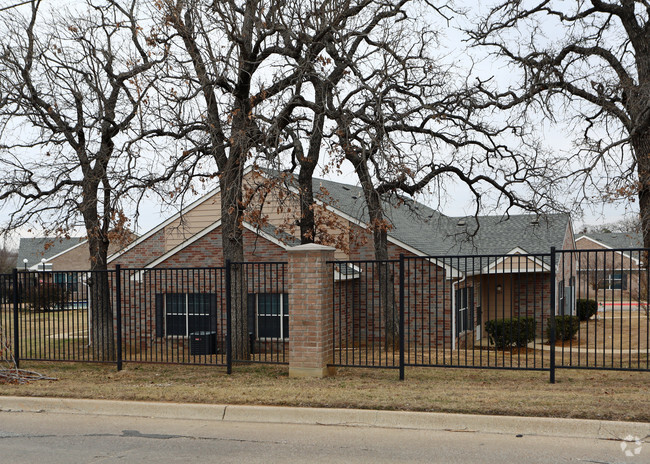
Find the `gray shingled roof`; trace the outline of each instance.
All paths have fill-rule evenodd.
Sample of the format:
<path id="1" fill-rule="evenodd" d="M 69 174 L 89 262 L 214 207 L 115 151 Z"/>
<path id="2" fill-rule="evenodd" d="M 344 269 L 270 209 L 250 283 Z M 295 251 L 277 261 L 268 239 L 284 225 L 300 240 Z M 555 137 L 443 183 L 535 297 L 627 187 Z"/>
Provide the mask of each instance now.
<path id="1" fill-rule="evenodd" d="M 476 255 L 481 254 L 504 255 L 518 248 L 529 254 L 549 253 L 552 246 L 561 249 L 570 219 L 569 214 L 551 214 L 538 217 L 531 214 L 513 215 L 509 216 L 449 217 L 425 205 L 410 199 L 396 197 L 384 200 L 384 212 L 392 227 L 388 235 L 425 255 L 435 257 L 448 257 L 452 255 Z M 323 179 L 313 179 L 313 190 L 316 197 L 336 209 L 362 223 L 368 223 L 367 208 L 361 187 Z M 288 245 L 298 245 L 299 240 L 269 224 L 262 227 L 263 231 L 278 238 Z M 341 269 L 341 275 L 356 275 L 357 269 Z M 297 176 L 289 176 L 287 181 L 293 187 L 297 187 Z M 278 175 L 277 171 L 262 169 L 272 176 Z"/>
<path id="2" fill-rule="evenodd" d="M 68 239 L 64 239 L 52 237 L 39 237 L 35 238 L 20 238 L 19 249 L 16 264 L 17 269 L 22 269 L 25 265 L 23 261 L 26 257 L 27 261 L 27 268 L 40 263 L 43 258 L 48 259 L 65 251 L 74 246 L 85 241 L 85 238 L 79 237 L 75 237 Z"/>
<path id="3" fill-rule="evenodd" d="M 561 249 L 570 219 L 569 214 L 550 214 L 537 217 L 532 214 L 510 215 L 511 216 L 448 217 L 420 203 L 410 200 L 405 200 L 397 207 L 386 200 L 384 204 L 385 212 L 393 227 L 388 235 L 430 256 L 439 256 L 481 254 L 506 254 L 519 247 L 528 253 L 549 253 L 551 246 Z M 314 193 L 321 191 L 321 187 L 326 190 L 333 201 L 332 206 L 362 222 L 369 221 L 361 188 L 323 179 L 314 179 Z"/>
<path id="4" fill-rule="evenodd" d="M 300 240 L 292 235 L 276 227 L 271 224 L 266 224 L 262 226 L 261 225 L 260 230 L 276 238 L 282 242 L 290 246 L 295 246 L 300 245 Z"/>
<path id="5" fill-rule="evenodd" d="M 613 249 L 626 248 L 639 248 L 643 246 L 642 234 L 630 232 L 631 233 L 618 232 L 620 233 L 592 233 L 580 234 L 580 236 L 586 236 L 606 245 Z"/>

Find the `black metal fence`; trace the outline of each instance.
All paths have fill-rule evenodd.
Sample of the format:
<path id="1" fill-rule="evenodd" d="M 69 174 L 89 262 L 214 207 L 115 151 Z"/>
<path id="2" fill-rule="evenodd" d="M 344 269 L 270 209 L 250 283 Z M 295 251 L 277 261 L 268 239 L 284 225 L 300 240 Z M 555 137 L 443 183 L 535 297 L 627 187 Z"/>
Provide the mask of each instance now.
<path id="1" fill-rule="evenodd" d="M 332 311 L 334 352 L 331 363 L 336 366 L 399 368 L 401 378 L 407 366 L 542 370 L 550 372 L 552 382 L 558 368 L 592 369 L 650 370 L 649 325 L 647 254 L 646 250 L 582 250 L 556 251 L 544 254 L 515 253 L 503 255 L 400 257 L 400 261 L 339 261 L 331 263 L 333 284 Z"/>
<path id="2" fill-rule="evenodd" d="M 650 306 L 648 300 L 648 290 L 650 286 L 650 276 L 648 272 L 648 249 L 584 249 L 583 250 L 558 252 L 557 285 L 558 315 L 576 316 L 579 320 L 574 328 L 566 327 L 567 322 L 563 321 L 565 331 L 559 331 L 556 349 L 556 363 L 558 368 L 587 369 L 650 370 Z"/>
<path id="3" fill-rule="evenodd" d="M 400 289 L 396 286 L 401 280 L 399 276 L 401 261 L 391 260 L 389 261 L 347 261 L 332 262 L 333 293 L 332 297 L 333 341 L 334 350 L 332 364 L 339 367 L 348 367 L 369 366 L 387 368 L 399 368 L 400 364 L 399 336 L 400 330 Z"/>
<path id="4" fill-rule="evenodd" d="M 0 362 L 12 360 L 14 355 L 13 346 L 13 340 L 14 336 L 13 331 L 13 294 L 14 296 L 13 288 L 14 282 L 12 274 L 0 274 Z"/>
<path id="5" fill-rule="evenodd" d="M 113 289 L 120 297 L 122 352 L 122 361 L 142 363 L 161 363 L 226 365 L 225 267 L 211 268 L 128 269 L 120 270 L 120 288 Z"/>
<path id="6" fill-rule="evenodd" d="M 97 362 L 112 362 L 115 358 L 115 350 L 112 346 L 112 353 L 105 347 L 103 341 L 106 334 L 91 330 L 92 324 L 91 301 L 109 308 L 115 305 L 114 294 L 111 290 L 115 280 L 115 271 L 61 272 L 22 271 L 14 273 L 10 278 L 12 283 L 11 296 L 4 299 L 2 321 L 5 336 L 10 338 L 13 346 L 13 354 L 17 362 L 24 360 L 44 361 L 51 360 Z M 115 343 L 111 333 L 112 326 L 107 328 L 112 343 Z M 103 342 L 93 343 L 93 335 Z"/>
<path id="7" fill-rule="evenodd" d="M 338 261 L 330 263 L 332 280 L 332 366 L 369 367 L 399 369 L 403 379 L 405 366 L 545 370 L 554 379 L 556 368 L 585 369 L 650 370 L 650 321 L 648 251 L 643 249 L 555 251 L 545 254 L 516 253 L 501 255 L 403 257 L 386 261 Z M 290 338 L 287 263 L 281 262 L 227 263 L 225 267 L 169 269 L 130 268 L 105 271 L 16 271 L 9 275 L 0 275 L 0 325 L 5 348 L 0 348 L 0 359 L 114 363 L 169 363 L 226 366 L 230 373 L 233 363 L 287 363 Z"/>
<path id="8" fill-rule="evenodd" d="M 246 317 L 233 317 L 232 330 L 233 361 L 238 362 L 250 362 L 278 364 L 288 363 L 287 353 L 289 340 L 289 309 L 288 286 L 285 280 L 286 272 L 286 262 L 257 262 L 253 263 L 232 263 L 230 301 L 240 303 L 245 310 Z"/>
<path id="9" fill-rule="evenodd" d="M 121 369 L 123 362 L 140 363 L 164 363 L 227 366 L 230 371 L 233 362 L 286 363 L 286 347 L 288 343 L 288 292 L 285 282 L 286 262 L 267 263 L 227 263 L 225 267 L 202 268 L 132 268 L 103 271 L 16 271 L 9 275 L 0 275 L 0 326 L 8 347 L 3 353 L 19 361 L 72 361 L 114 363 Z"/>

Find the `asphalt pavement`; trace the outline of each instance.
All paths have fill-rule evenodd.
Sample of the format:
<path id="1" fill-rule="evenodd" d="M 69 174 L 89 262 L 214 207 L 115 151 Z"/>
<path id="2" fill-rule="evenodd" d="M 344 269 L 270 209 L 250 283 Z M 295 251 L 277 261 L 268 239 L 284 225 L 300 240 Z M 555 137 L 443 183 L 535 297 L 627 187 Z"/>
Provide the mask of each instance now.
<path id="1" fill-rule="evenodd" d="M 485 462 L 546 463 L 551 462 L 626 463 L 650 463 L 650 424 L 585 420 L 361 410 L 225 405 L 208 405 L 44 398 L 0 397 L 0 463 L 24 463 L 45 462 L 49 464 L 99 462 L 289 462 L 399 462 L 446 463 Z"/>

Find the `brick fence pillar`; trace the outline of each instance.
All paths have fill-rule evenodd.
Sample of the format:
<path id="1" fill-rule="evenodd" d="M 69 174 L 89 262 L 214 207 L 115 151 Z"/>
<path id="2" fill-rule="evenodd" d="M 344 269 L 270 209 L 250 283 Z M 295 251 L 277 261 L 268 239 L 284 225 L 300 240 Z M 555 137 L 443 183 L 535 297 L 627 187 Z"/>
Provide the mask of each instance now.
<path id="1" fill-rule="evenodd" d="M 290 338 L 289 357 L 289 377 L 323 377 L 336 374 L 334 368 L 328 368 L 327 364 L 332 360 L 333 342 L 332 291 L 333 291 L 332 266 L 326 263 L 334 259 L 334 248 L 315 244 L 307 244 L 294 247 L 288 249 L 289 315 Z"/>

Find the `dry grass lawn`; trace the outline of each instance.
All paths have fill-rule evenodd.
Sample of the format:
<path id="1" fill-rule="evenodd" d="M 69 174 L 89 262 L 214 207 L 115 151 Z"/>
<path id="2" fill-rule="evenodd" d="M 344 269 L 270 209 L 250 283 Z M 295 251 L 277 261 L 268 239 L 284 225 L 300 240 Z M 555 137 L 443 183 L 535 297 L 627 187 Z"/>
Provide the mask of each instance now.
<path id="1" fill-rule="evenodd" d="M 337 376 L 324 379 L 296 379 L 288 377 L 287 368 L 256 365 L 235 366 L 233 375 L 228 376 L 222 368 L 188 366 L 127 364 L 123 371 L 117 372 L 113 366 L 30 362 L 20 366 L 60 379 L 56 381 L 40 381 L 25 385 L 0 385 L 0 395 L 40 396 L 226 404 L 280 405 L 310 407 L 358 408 L 508 415 L 522 415 L 638 421 L 650 422 L 648 387 L 650 373 L 557 370 L 557 384 L 550 385 L 547 372 L 411 368 L 406 370 L 406 381 L 400 382 L 396 370 L 339 369 Z"/>
<path id="2" fill-rule="evenodd" d="M 649 373 L 561 370 L 557 372 L 557 385 L 548 384 L 548 372 L 458 369 L 407 368 L 405 382 L 399 382 L 397 370 L 373 370 L 340 368 L 337 377 L 316 380 L 288 378 L 286 366 L 277 367 L 257 365 L 235 366 L 233 375 L 228 376 L 223 368 L 194 366 L 126 364 L 122 373 L 109 365 L 24 362 L 21 367 L 59 378 L 57 382 L 39 381 L 26 385 L 0 385 L 0 395 L 15 395 L 232 404 L 246 404 L 379 409 L 606 419 L 650 422 Z M 633 318 L 617 313 L 615 318 L 583 323 L 580 339 L 572 342 L 582 348 L 634 348 L 647 352 L 649 324 L 644 314 L 633 313 Z M 60 354 L 73 353 L 83 336 L 65 329 L 70 326 L 85 329 L 83 319 L 73 311 L 37 315 L 31 317 L 49 319 L 46 324 L 39 320 L 44 331 L 24 334 L 23 348 L 44 349 L 32 340 L 45 340 L 48 349 Z M 549 352 L 518 351 L 514 357 L 491 354 L 478 350 L 460 350 L 434 362 L 459 364 L 526 365 L 546 368 Z M 596 359 L 581 352 L 572 363 L 618 366 L 618 358 Z M 408 353 L 408 362 L 433 362 L 431 354 Z M 644 367 L 648 363 L 645 352 L 634 364 Z M 10 313 L 3 313 L 0 321 L 11 327 Z M 621 329 L 632 336 L 625 339 L 616 338 Z M 558 364 L 565 362 L 562 354 L 558 354 Z M 397 363 L 396 357 L 382 362 Z M 564 355 L 571 356 L 570 348 Z"/>
<path id="3" fill-rule="evenodd" d="M 650 336 L 649 332 L 650 322 L 644 311 L 609 311 L 605 313 L 598 313 L 596 317 L 582 323 L 577 342 L 590 348 L 628 350 L 626 349 L 648 351 Z"/>

